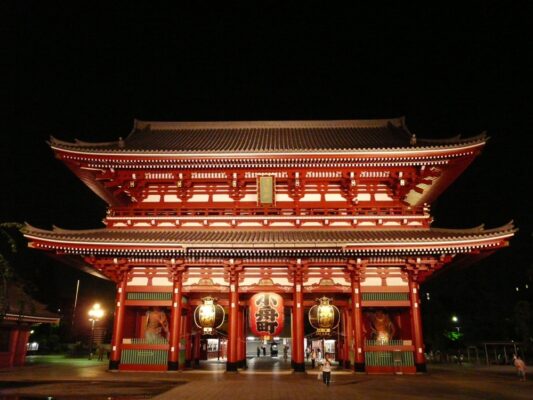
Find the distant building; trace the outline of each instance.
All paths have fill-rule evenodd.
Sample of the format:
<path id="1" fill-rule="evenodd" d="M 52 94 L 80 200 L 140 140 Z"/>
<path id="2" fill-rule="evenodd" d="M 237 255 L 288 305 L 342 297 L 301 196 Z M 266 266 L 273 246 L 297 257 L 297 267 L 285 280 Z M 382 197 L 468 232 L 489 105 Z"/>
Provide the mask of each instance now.
<path id="1" fill-rule="evenodd" d="M 0 368 L 5 368 L 24 365 L 31 328 L 40 324 L 58 324 L 60 319 L 57 315 L 46 310 L 45 306 L 31 298 L 18 284 L 10 282 L 7 288 L 7 302 L 8 306 L 5 312 L 0 315 Z"/>
<path id="2" fill-rule="evenodd" d="M 282 339 L 290 346 L 293 369 L 305 370 L 304 343 L 319 348 L 322 336 L 329 339 L 327 348 L 322 350 L 348 368 L 371 373 L 425 371 L 425 364 L 419 293 L 419 284 L 447 265 L 471 262 L 507 245 L 516 230 L 511 223 L 498 228 L 444 229 L 431 227 L 430 204 L 461 174 L 482 150 L 488 138 L 483 134 L 474 137 L 427 140 L 411 134 L 402 119 L 333 121 L 191 122 L 158 122 L 136 121 L 130 136 L 107 143 L 67 142 L 52 138 L 50 144 L 56 156 L 109 205 L 102 229 L 87 230 L 39 229 L 28 225 L 24 231 L 33 248 L 56 253 L 118 284 L 110 369 L 163 370 L 193 366 L 204 354 L 220 352 L 204 339 L 207 332 L 213 338 L 227 337 L 227 370 L 235 370 L 246 363 L 246 338 L 254 332 L 262 338 L 280 330 L 280 323 L 290 327 L 290 337 Z M 214 325 L 216 307 L 207 297 L 214 296 L 226 315 L 222 336 Z M 318 297 L 326 298 L 313 315 L 316 332 L 306 332 L 304 320 Z M 195 311 L 200 305 L 211 307 L 198 316 L 212 315 L 199 329 Z M 251 305 L 252 295 L 261 294 Z M 276 309 L 283 300 L 284 310 Z M 160 333 L 161 341 L 151 340 Z"/>

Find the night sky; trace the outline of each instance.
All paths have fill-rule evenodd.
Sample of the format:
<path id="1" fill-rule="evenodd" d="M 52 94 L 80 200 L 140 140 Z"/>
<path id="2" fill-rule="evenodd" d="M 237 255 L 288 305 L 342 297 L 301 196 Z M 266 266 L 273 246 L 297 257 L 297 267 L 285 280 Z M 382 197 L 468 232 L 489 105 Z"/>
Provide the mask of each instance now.
<path id="1" fill-rule="evenodd" d="M 50 135 L 66 140 L 105 141 L 127 136 L 135 119 L 200 121 L 229 120 L 346 119 L 406 116 L 409 128 L 420 137 L 472 136 L 486 130 L 491 138 L 481 156 L 433 205 L 436 227 L 465 228 L 485 223 L 487 228 L 499 226 L 513 219 L 520 230 L 510 246 L 469 269 L 445 274 L 423 289 L 433 293 L 424 308 L 434 313 L 459 313 L 474 338 L 512 338 L 513 307 L 517 299 L 531 297 L 524 289 L 527 268 L 531 266 L 531 197 L 526 194 L 531 188 L 531 149 L 532 122 L 530 75 L 531 42 L 527 40 L 528 13 L 523 2 L 481 3 L 478 7 L 421 9 L 406 4 L 380 9 L 288 5 L 281 1 L 263 1 L 259 7 L 199 3 L 192 8 L 159 9 L 140 7 L 125 9 L 110 4 L 104 8 L 64 5 L 59 9 L 37 2 L 18 2 L 2 11 L 3 30 L 10 46 L 4 47 L 8 106 L 0 151 L 4 183 L 1 199 L 0 221 L 27 221 L 38 227 L 100 228 L 106 205 L 54 157 L 46 142 Z M 82 278 L 81 302 L 89 304 L 98 297 L 112 304 L 114 286 L 77 272 L 33 251 L 24 267 L 35 271 L 48 284 L 39 295 L 54 307 L 71 307 L 76 279 Z M 494 328 L 507 318 L 507 328 Z"/>

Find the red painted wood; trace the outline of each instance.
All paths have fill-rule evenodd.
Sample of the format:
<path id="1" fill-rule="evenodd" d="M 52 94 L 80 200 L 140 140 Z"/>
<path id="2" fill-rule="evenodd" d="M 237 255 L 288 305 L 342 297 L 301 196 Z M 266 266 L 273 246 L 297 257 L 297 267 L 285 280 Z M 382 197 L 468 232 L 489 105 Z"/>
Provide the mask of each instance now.
<path id="1" fill-rule="evenodd" d="M 369 366 L 365 366 L 365 371 L 369 374 L 392 374 L 400 372 L 406 374 L 415 374 L 416 372 L 416 367 L 412 366 L 403 366 L 398 368 L 392 367 L 385 367 L 381 366 L 379 367 Z"/>
<path id="2" fill-rule="evenodd" d="M 9 367 L 15 366 L 14 365 L 14 364 L 17 348 L 20 332 L 20 330 L 16 327 L 15 327 L 11 330 L 10 334 L 9 345 L 9 356 L 8 363 Z"/>
<path id="3" fill-rule="evenodd" d="M 362 314 L 361 291 L 360 283 L 359 279 L 352 275 L 351 283 L 352 291 L 351 301 L 352 311 L 352 324 L 354 332 L 354 340 L 355 362 L 356 363 L 360 364 L 364 363 L 364 355 L 363 318 Z"/>
<path id="4" fill-rule="evenodd" d="M 30 334 L 29 330 L 20 330 L 18 338 L 18 342 L 16 347 L 16 351 L 13 362 L 13 366 L 20 366 L 24 365 L 26 356 L 27 349 L 27 345 Z"/>
<path id="5" fill-rule="evenodd" d="M 229 321 L 228 344 L 228 363 L 235 363 L 239 360 L 237 359 L 238 337 L 238 294 L 237 290 L 232 290 L 234 291 L 230 291 L 229 298 L 230 302 L 229 309 Z"/>
<path id="6" fill-rule="evenodd" d="M 122 364 L 120 365 L 119 366 L 119 370 L 122 371 L 167 371 L 168 367 L 167 365 L 146 365 L 126 364 Z"/>
<path id="7" fill-rule="evenodd" d="M 304 362 L 304 308 L 302 286 L 300 281 L 295 286 L 294 291 L 293 320 L 293 346 L 292 350 L 293 354 L 293 361 L 298 364 L 303 364 Z"/>
<path id="8" fill-rule="evenodd" d="M 173 296 L 171 318 L 170 343 L 170 352 L 168 358 L 169 362 L 179 362 L 179 356 L 181 341 L 180 343 L 181 323 L 182 299 L 182 291 L 181 289 L 182 285 L 181 274 L 175 278 L 173 286 Z"/>
<path id="9" fill-rule="evenodd" d="M 415 347 L 415 364 L 424 364 L 425 362 L 424 347 L 422 329 L 422 324 L 420 307 L 419 294 L 419 286 L 417 282 L 413 280 L 413 276 L 410 276 L 409 283 L 410 294 L 411 300 L 411 318 L 413 338 L 413 343 Z"/>
<path id="10" fill-rule="evenodd" d="M 239 362 L 245 359 L 245 347 L 243 347 L 243 343 L 245 344 L 246 339 L 244 336 L 244 318 L 243 320 L 244 314 L 242 307 L 238 307 L 238 333 L 237 337 L 238 342 L 237 347 L 237 359 Z"/>
<path id="11" fill-rule="evenodd" d="M 125 311 L 126 287 L 127 281 L 127 277 L 123 275 L 121 282 L 117 285 L 118 287 L 116 298 L 116 305 L 113 329 L 112 345 L 110 361 L 120 362 L 120 358 L 123 335 L 123 326 Z"/>

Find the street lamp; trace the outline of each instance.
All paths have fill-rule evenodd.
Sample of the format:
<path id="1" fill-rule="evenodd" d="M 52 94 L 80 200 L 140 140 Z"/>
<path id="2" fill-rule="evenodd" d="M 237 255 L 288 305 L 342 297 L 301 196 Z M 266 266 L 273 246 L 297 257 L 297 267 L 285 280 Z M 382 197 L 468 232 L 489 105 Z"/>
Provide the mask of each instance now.
<path id="1" fill-rule="evenodd" d="M 94 330 L 95 324 L 98 320 L 102 318 L 104 314 L 104 310 L 101 307 L 99 303 L 95 303 L 88 313 L 89 317 L 89 321 L 91 321 L 91 334 L 89 346 L 89 359 L 92 359 L 92 349 L 94 338 Z"/>

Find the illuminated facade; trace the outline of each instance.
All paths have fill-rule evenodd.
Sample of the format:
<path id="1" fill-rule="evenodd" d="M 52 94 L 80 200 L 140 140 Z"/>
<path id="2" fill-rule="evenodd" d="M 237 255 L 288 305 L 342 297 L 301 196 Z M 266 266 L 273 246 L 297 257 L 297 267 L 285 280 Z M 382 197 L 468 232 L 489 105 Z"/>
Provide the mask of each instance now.
<path id="1" fill-rule="evenodd" d="M 106 143 L 66 142 L 52 138 L 51 146 L 57 158 L 64 162 L 78 177 L 109 205 L 102 229 L 78 231 L 25 227 L 25 234 L 33 248 L 57 253 L 74 262 L 82 260 L 91 271 L 118 284 L 110 369 L 171 370 L 193 365 L 202 350 L 202 331 L 194 322 L 194 312 L 205 297 L 212 296 L 225 311 L 225 322 L 220 328 L 227 336 L 227 371 L 235 370 L 246 363 L 246 336 L 272 328 L 281 313 L 290 336 L 291 360 L 295 371 L 305 370 L 304 341 L 306 320 L 318 297 L 332 299 L 314 316 L 320 333 L 331 334 L 335 344 L 332 356 L 345 367 L 368 372 L 425 371 L 424 347 L 420 313 L 419 284 L 448 264 L 471 260 L 505 246 L 516 231 L 511 224 L 494 229 L 443 229 L 431 227 L 430 205 L 478 155 L 486 143 L 486 136 L 440 140 L 422 140 L 409 132 L 402 118 L 386 120 L 253 122 L 136 122 L 128 138 Z M 284 310 L 276 310 L 271 298 L 256 301 L 258 310 L 250 313 L 252 297 L 259 293 L 280 295 Z M 162 336 L 160 341 L 146 341 L 146 326 Z M 161 308 L 168 317 L 168 328 L 160 320 Z M 254 316 L 259 327 L 249 328 Z"/>

